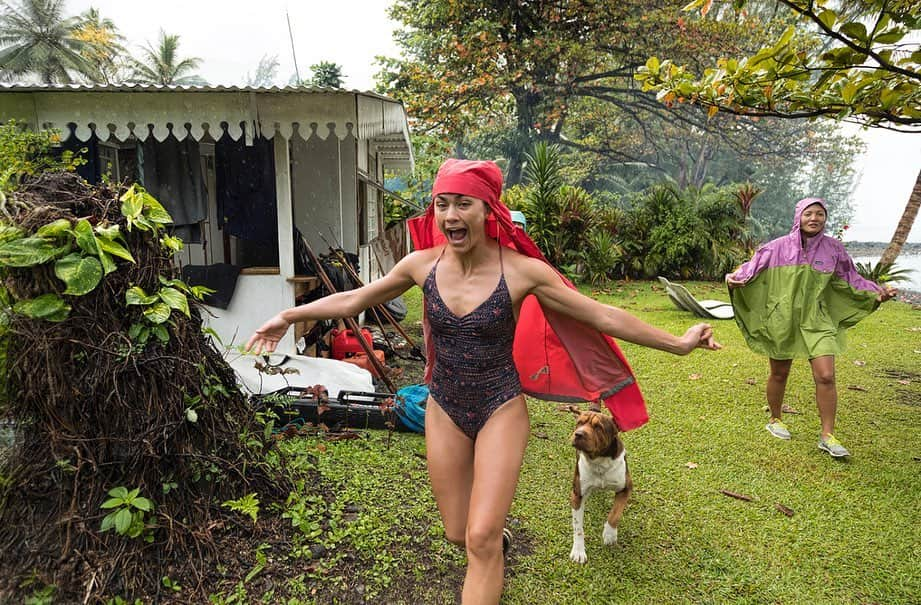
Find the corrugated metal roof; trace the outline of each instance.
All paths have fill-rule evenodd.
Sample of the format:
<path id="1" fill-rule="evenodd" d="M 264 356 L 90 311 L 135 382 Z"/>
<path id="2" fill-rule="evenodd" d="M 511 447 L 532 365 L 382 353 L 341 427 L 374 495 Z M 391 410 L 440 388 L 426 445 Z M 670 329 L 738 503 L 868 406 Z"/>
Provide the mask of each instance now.
<path id="1" fill-rule="evenodd" d="M 0 120 L 19 119 L 38 128 L 55 128 L 65 133 L 72 127 L 77 140 L 86 141 L 94 135 L 124 141 L 131 137 L 144 141 L 149 135 L 161 142 L 171 135 L 182 141 L 187 135 L 198 141 L 206 134 L 216 139 L 226 132 L 234 141 L 245 135 L 248 142 L 256 134 L 272 139 L 277 132 L 287 139 L 297 136 L 304 140 L 316 136 L 324 140 L 331 135 L 341 138 L 352 136 L 369 141 L 383 157 L 412 168 L 414 162 L 405 110 L 402 102 L 376 93 L 323 87 L 171 86 L 143 84 L 95 85 L 87 84 L 32 84 L 0 82 Z"/>
<path id="2" fill-rule="evenodd" d="M 131 84 L 126 83 L 118 84 L 31 84 L 0 82 L 0 91 L 5 90 L 20 92 L 65 92 L 69 91 L 80 92 L 243 92 L 276 94 L 283 93 L 334 94 L 358 94 L 394 102 L 400 102 L 395 99 L 370 91 L 313 86 L 255 87 L 251 86 L 221 85 L 183 85 Z"/>

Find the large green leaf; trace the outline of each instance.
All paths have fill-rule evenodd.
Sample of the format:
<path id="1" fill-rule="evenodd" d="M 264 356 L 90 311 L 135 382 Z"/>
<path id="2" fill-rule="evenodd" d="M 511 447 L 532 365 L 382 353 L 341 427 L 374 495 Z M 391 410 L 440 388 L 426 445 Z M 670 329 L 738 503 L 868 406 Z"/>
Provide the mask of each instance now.
<path id="1" fill-rule="evenodd" d="M 0 223 L 0 242 L 5 242 L 22 238 L 23 233 L 20 228 L 4 223 Z"/>
<path id="2" fill-rule="evenodd" d="M 56 276 L 68 286 L 64 293 L 76 296 L 84 295 L 93 290 L 99 283 L 103 276 L 103 266 L 97 258 L 89 256 L 84 256 L 78 253 L 73 253 L 56 261 L 54 269 Z"/>
<path id="3" fill-rule="evenodd" d="M 54 322 L 60 322 L 67 318 L 71 308 L 65 301 L 55 294 L 46 294 L 33 299 L 21 301 L 16 303 L 13 308 L 14 312 L 36 319 L 43 319 Z"/>
<path id="4" fill-rule="evenodd" d="M 28 267 L 43 264 L 57 257 L 70 251 L 70 244 L 58 246 L 48 239 L 33 236 L 0 243 L 0 266 L 21 267 Z"/>
<path id="5" fill-rule="evenodd" d="M 42 226 L 36 231 L 35 235 L 39 237 L 44 237 L 51 238 L 60 237 L 68 233 L 71 227 L 71 222 L 67 219 L 61 218 Z"/>
<path id="6" fill-rule="evenodd" d="M 136 262 L 129 250 L 115 239 L 120 236 L 120 232 L 113 237 L 108 232 L 104 235 L 99 233 L 96 240 L 99 248 L 110 254 L 131 262 Z"/>
<path id="7" fill-rule="evenodd" d="M 122 202 L 121 211 L 123 215 L 129 219 L 129 227 L 131 223 L 130 219 L 138 218 L 143 210 L 143 198 L 139 193 L 136 185 L 133 185 L 121 196 L 120 201 Z"/>
<path id="8" fill-rule="evenodd" d="M 160 289 L 159 294 L 160 298 L 171 308 L 183 312 L 186 316 L 190 316 L 190 312 L 186 295 L 178 290 L 170 287 L 165 287 Z"/>
<path id="9" fill-rule="evenodd" d="M 100 250 L 98 258 L 103 268 L 105 276 L 115 271 L 117 267 L 114 261 L 110 255 L 104 251 Z"/>
<path id="10" fill-rule="evenodd" d="M 144 215 L 152 222 L 160 224 L 167 224 L 172 223 L 172 217 L 156 199 L 148 193 L 144 191 L 143 196 L 143 202 L 145 210 Z"/>
<path id="11" fill-rule="evenodd" d="M 862 43 L 866 43 L 868 35 L 866 27 L 863 23 L 857 22 L 849 22 L 840 27 L 840 33 Z"/>
<path id="12" fill-rule="evenodd" d="M 87 254 L 95 256 L 99 255 L 99 249 L 97 245 L 96 238 L 91 224 L 85 219 L 80 219 L 73 228 L 74 236 L 79 247 Z"/>
<path id="13" fill-rule="evenodd" d="M 158 297 L 155 295 L 147 295 L 143 289 L 137 286 L 133 286 L 126 291 L 126 305 L 149 305 L 158 301 Z"/>
<path id="14" fill-rule="evenodd" d="M 160 324 L 164 322 L 169 318 L 171 311 L 170 307 L 166 304 L 161 302 L 152 305 L 146 308 L 143 313 L 145 317 L 152 323 L 156 324 Z"/>

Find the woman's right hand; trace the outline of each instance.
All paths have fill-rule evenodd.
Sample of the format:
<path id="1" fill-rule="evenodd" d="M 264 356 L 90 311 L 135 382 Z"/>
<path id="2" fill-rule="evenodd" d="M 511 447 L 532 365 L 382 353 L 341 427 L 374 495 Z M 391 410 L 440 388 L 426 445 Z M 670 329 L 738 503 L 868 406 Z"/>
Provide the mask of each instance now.
<path id="1" fill-rule="evenodd" d="M 725 277 L 725 281 L 730 289 L 740 287 L 745 285 L 745 281 L 738 280 L 733 277 L 734 274 L 727 274 Z"/>
<path id="2" fill-rule="evenodd" d="M 280 313 L 267 321 L 251 336 L 245 347 L 245 351 L 251 351 L 256 354 L 274 352 L 280 340 L 287 332 L 291 324 L 283 318 Z"/>

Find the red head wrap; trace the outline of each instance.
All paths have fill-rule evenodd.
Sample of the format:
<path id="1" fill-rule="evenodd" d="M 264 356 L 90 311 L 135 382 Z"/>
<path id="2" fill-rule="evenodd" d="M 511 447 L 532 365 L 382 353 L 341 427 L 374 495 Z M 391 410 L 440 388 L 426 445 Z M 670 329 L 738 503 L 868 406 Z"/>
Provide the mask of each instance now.
<path id="1" fill-rule="evenodd" d="M 433 183 L 432 198 L 440 194 L 451 194 L 464 195 L 483 200 L 489 206 L 491 213 L 486 220 L 486 232 L 488 236 L 494 238 L 526 255 L 543 259 L 543 256 L 537 247 L 523 231 L 512 222 L 510 211 L 500 200 L 503 182 L 502 171 L 495 162 L 452 159 L 447 159 L 440 167 Z M 446 243 L 445 237 L 438 229 L 434 217 L 434 204 L 430 204 L 422 216 L 409 220 L 410 232 L 416 249 L 423 249 Z"/>

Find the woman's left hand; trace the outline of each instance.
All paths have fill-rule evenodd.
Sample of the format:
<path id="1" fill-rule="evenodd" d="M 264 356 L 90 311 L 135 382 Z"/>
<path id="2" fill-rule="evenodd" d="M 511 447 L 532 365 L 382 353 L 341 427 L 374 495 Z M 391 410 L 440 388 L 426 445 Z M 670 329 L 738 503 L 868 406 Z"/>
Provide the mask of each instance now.
<path id="1" fill-rule="evenodd" d="M 882 290 L 878 295 L 877 300 L 880 302 L 884 302 L 896 296 L 898 292 L 898 290 L 894 288 L 886 286 L 881 286 Z"/>
<path id="2" fill-rule="evenodd" d="M 682 354 L 688 354 L 696 348 L 702 348 L 710 350 L 718 350 L 722 348 L 722 345 L 715 341 L 712 328 L 709 324 L 701 323 L 693 326 L 687 330 L 685 334 L 681 337 Z"/>

